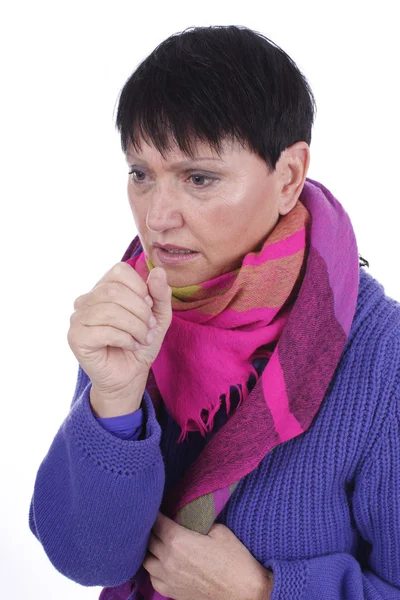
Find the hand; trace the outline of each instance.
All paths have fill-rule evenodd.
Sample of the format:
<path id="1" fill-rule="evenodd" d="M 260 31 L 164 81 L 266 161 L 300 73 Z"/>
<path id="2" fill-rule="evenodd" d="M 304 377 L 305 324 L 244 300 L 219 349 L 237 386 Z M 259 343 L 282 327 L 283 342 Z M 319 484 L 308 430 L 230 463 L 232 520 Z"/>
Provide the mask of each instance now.
<path id="1" fill-rule="evenodd" d="M 152 269 L 146 283 L 130 264 L 120 262 L 113 266 L 88 293 L 80 296 L 74 302 L 75 311 L 70 318 L 71 325 L 68 334 L 68 342 L 78 361 L 89 377 L 98 395 L 115 399 L 130 396 L 136 388 L 138 380 L 147 375 L 160 350 L 164 338 L 172 320 L 171 289 L 168 284 L 165 270 L 159 267 Z M 147 344 L 146 336 L 150 331 L 154 339 Z M 136 343 L 141 343 L 140 348 L 136 348 Z M 146 297 L 150 296 L 147 304 Z"/>
<path id="2" fill-rule="evenodd" d="M 142 566 L 148 571 L 154 589 L 161 594 L 175 600 L 243 600 L 270 600 L 273 583 L 273 572 L 264 568 L 251 554 L 229 528 L 221 524 L 214 524 L 208 535 L 197 533 L 183 527 L 159 512 L 149 538 L 148 551 Z"/>

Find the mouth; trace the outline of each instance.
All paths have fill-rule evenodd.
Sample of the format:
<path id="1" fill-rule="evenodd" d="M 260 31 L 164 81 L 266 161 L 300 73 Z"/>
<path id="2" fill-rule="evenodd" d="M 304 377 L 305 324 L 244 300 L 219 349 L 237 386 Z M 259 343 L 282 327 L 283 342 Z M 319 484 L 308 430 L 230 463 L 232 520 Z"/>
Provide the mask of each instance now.
<path id="1" fill-rule="evenodd" d="M 165 244 L 153 243 L 152 246 L 156 248 L 160 248 L 164 250 L 179 251 L 196 252 L 191 249 L 187 247 L 183 247 L 178 245 L 169 244 Z"/>
<path id="2" fill-rule="evenodd" d="M 164 264 L 171 265 L 182 264 L 192 260 L 199 256 L 199 252 L 192 251 L 188 250 L 166 249 L 158 247 L 154 247 L 155 253 L 159 261 Z"/>

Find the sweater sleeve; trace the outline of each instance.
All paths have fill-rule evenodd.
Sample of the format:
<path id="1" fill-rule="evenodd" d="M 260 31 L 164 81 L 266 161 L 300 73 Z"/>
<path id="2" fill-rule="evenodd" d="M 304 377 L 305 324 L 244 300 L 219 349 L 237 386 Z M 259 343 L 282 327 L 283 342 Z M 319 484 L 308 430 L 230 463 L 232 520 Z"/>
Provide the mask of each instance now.
<path id="1" fill-rule="evenodd" d="M 400 384 L 393 399 L 394 403 L 393 418 L 389 419 L 386 431 L 381 431 L 374 444 L 374 448 L 365 461 L 356 480 L 353 498 L 353 511 L 355 522 L 360 533 L 370 550 L 368 558 L 363 559 L 361 565 L 351 554 L 339 553 L 303 560 L 282 561 L 273 559 L 263 564 L 274 572 L 274 585 L 270 600 L 352 600 L 400 600 Z"/>
<path id="2" fill-rule="evenodd" d="M 138 440 L 142 432 L 144 418 L 143 409 L 140 409 L 129 414 L 113 417 L 101 418 L 96 415 L 94 415 L 98 423 L 109 432 L 116 436 L 126 440 Z"/>
<path id="3" fill-rule="evenodd" d="M 40 542 L 51 563 L 63 575 L 84 586 L 117 586 L 134 576 L 144 559 L 151 528 L 154 523 L 161 503 L 165 480 L 164 464 L 160 448 L 161 432 L 150 397 L 145 390 L 142 406 L 146 419 L 143 440 L 123 440 L 104 429 L 97 421 L 90 406 L 91 381 L 79 364 L 77 384 L 70 411 L 55 437 L 37 472 L 29 514 L 29 525 L 32 532 Z"/>

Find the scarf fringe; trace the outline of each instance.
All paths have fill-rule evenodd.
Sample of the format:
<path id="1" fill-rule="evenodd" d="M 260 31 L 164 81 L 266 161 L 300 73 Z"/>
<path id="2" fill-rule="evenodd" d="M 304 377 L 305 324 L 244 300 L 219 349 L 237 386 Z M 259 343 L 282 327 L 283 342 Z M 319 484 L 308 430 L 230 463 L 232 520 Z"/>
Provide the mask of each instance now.
<path id="1" fill-rule="evenodd" d="M 235 409 L 236 411 L 246 399 L 249 394 L 247 383 L 252 374 L 254 375 L 257 381 L 259 377 L 257 371 L 251 363 L 250 367 L 250 371 L 246 379 L 235 385 L 230 385 L 226 391 L 219 395 L 220 400 L 208 414 L 206 422 L 202 419 L 200 414 L 196 420 L 197 431 L 200 431 L 201 435 L 204 437 L 212 431 L 214 427 L 214 422 L 215 416 L 219 410 L 225 398 L 226 411 L 229 418 L 231 411 L 231 388 L 234 387 L 237 391 L 239 395 L 239 400 Z M 188 427 L 183 427 L 180 435 L 178 439 L 178 443 L 182 443 L 186 439 L 188 431 L 193 431 L 193 429 L 188 429 Z"/>

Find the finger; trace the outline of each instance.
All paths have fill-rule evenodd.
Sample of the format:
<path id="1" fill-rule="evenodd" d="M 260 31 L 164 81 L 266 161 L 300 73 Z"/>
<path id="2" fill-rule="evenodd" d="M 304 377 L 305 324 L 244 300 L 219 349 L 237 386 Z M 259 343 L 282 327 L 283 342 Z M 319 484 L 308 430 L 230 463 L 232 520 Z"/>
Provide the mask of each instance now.
<path id="1" fill-rule="evenodd" d="M 168 598 L 170 597 L 170 593 L 169 588 L 165 583 L 163 579 L 158 578 L 154 576 L 151 576 L 150 579 L 154 590 L 163 596 L 163 597 Z"/>
<path id="2" fill-rule="evenodd" d="M 117 348 L 121 348 L 134 352 L 137 350 L 136 346 L 136 342 L 131 335 L 118 329 L 107 326 L 92 326 L 88 328 L 86 326 L 79 323 L 78 325 L 70 329 L 67 336 L 68 342 L 72 348 L 77 346 L 77 340 L 82 340 L 82 334 L 81 329 L 85 327 L 87 329 L 84 333 L 85 339 L 84 352 L 88 351 L 88 352 L 109 346 Z"/>
<path id="3" fill-rule="evenodd" d="M 125 262 L 120 262 L 115 265 L 98 281 L 94 287 L 96 287 L 100 284 L 106 281 L 110 282 L 115 281 L 121 283 L 144 299 L 148 294 L 148 290 L 147 285 L 142 278 L 131 265 Z"/>
<path id="4" fill-rule="evenodd" d="M 90 293 L 82 295 L 75 300 L 74 307 L 76 310 L 85 306 L 90 306 L 102 303 L 107 303 L 117 304 L 131 313 L 148 325 L 153 314 L 151 308 L 142 298 L 135 294 L 124 285 L 118 282 L 104 282 L 96 287 Z"/>
<path id="5" fill-rule="evenodd" d="M 161 562 L 163 555 L 163 548 L 165 548 L 165 546 L 161 540 L 155 534 L 151 533 L 149 539 L 148 545 L 147 548 L 151 553 L 153 555 L 159 559 Z"/>
<path id="6" fill-rule="evenodd" d="M 171 301 L 172 295 L 172 289 L 168 284 L 166 271 L 159 267 L 157 267 L 151 271 L 146 282 L 150 294 L 154 303 L 152 309 L 158 321 L 169 320 L 172 315 Z"/>
<path id="7" fill-rule="evenodd" d="M 109 304 L 98 304 L 82 309 L 80 317 L 80 323 L 85 326 L 92 327 L 105 326 L 109 326 L 119 330 L 130 334 L 135 340 L 141 344 L 146 345 L 146 337 L 148 333 L 148 327 L 139 319 L 130 312 L 117 305 Z"/>
<path id="8" fill-rule="evenodd" d="M 169 534 L 170 535 L 177 530 L 175 529 L 182 527 L 171 519 L 170 519 L 165 515 L 163 513 L 159 512 L 152 528 L 152 530 L 159 539 L 162 540 L 167 539 Z"/>
<path id="9" fill-rule="evenodd" d="M 162 574 L 161 562 L 149 552 L 147 552 L 144 560 L 142 564 L 143 567 L 152 575 L 154 575 L 160 577 Z"/>

